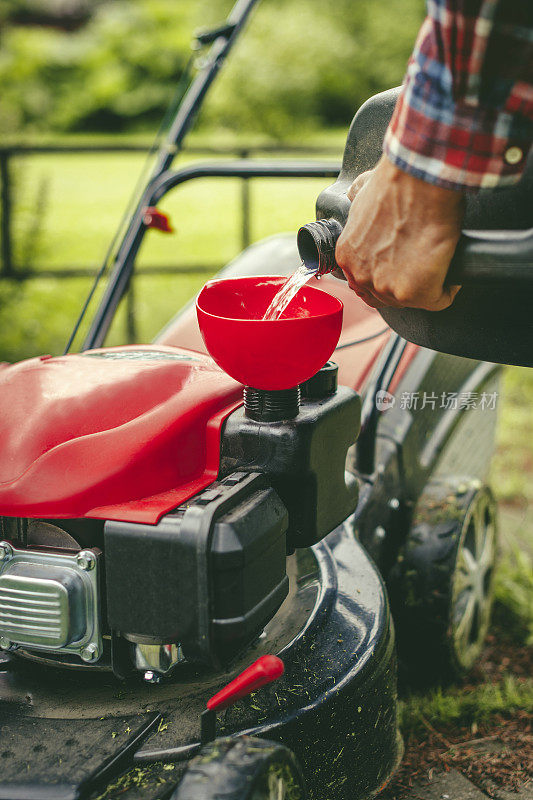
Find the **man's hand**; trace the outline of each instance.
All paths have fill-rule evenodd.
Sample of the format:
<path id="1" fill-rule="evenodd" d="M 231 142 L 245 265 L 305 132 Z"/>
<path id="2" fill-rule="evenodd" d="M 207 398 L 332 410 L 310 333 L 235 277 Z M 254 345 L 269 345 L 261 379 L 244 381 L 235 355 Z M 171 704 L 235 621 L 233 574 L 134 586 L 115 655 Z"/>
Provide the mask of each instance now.
<path id="1" fill-rule="evenodd" d="M 359 176 L 349 189 L 348 196 L 352 202 L 347 222 L 336 246 L 336 259 L 351 287 L 367 304 L 377 308 L 384 306 L 422 308 L 435 311 L 442 310 L 451 304 L 460 287 L 444 285 L 448 268 L 460 235 L 465 203 L 461 193 L 437 187 L 404 173 L 383 156 L 374 169 Z"/>

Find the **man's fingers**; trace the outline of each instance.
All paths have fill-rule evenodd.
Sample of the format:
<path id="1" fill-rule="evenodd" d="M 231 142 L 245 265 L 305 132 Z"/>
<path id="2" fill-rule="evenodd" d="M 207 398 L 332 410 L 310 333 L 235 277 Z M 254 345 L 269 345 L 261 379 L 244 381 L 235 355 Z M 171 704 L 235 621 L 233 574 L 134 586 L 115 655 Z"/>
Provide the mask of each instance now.
<path id="1" fill-rule="evenodd" d="M 345 277 L 351 289 L 368 305 L 377 309 L 385 307 L 403 308 L 406 304 L 401 302 L 390 292 L 375 286 L 371 279 L 365 275 L 365 271 L 362 267 L 354 269 L 352 264 L 353 272 L 343 266 L 346 260 L 341 251 L 341 256 L 336 259 L 340 264 Z"/>
<path id="2" fill-rule="evenodd" d="M 353 292 L 369 306 L 375 309 L 380 309 L 392 304 L 388 299 L 378 296 L 372 287 L 365 284 L 356 284 L 351 275 L 348 277 L 348 283 Z M 396 308 L 401 306 L 395 305 Z"/>
<path id="3" fill-rule="evenodd" d="M 378 308 L 387 307 L 391 307 L 399 309 L 404 307 L 405 304 L 398 301 L 392 294 L 378 291 L 374 285 L 372 284 L 365 283 L 362 290 L 371 296 L 378 303 L 374 307 Z"/>
<path id="4" fill-rule="evenodd" d="M 343 270 L 347 282 L 351 290 L 369 306 L 376 309 L 382 307 L 383 304 L 362 284 L 356 283 L 351 273 L 347 271 Z"/>
<path id="5" fill-rule="evenodd" d="M 416 308 L 432 311 L 442 311 L 452 304 L 461 287 L 456 285 L 444 287 L 439 290 L 432 291 L 411 285 L 394 286 L 383 284 L 383 281 L 373 281 L 367 277 L 359 276 L 356 271 L 355 275 L 345 271 L 350 288 L 369 305 L 375 308 L 389 307 L 400 309 L 407 307 Z"/>
<path id="6" fill-rule="evenodd" d="M 373 295 L 369 292 L 362 290 L 357 289 L 353 289 L 354 293 L 370 307 L 376 309 L 382 308 L 386 305 L 380 301 Z"/>
<path id="7" fill-rule="evenodd" d="M 451 285 L 444 288 L 450 293 L 450 294 L 452 301 L 452 303 L 458 293 L 461 289 L 461 285 Z"/>
<path id="8" fill-rule="evenodd" d="M 351 202 L 353 201 L 356 195 L 367 182 L 372 174 L 372 169 L 358 175 L 347 191 L 347 195 Z"/>
<path id="9" fill-rule="evenodd" d="M 443 288 L 442 296 L 434 309 L 429 309 L 432 310 L 439 311 L 447 308 L 452 305 L 457 294 L 460 290 L 462 286 L 451 286 Z"/>
<path id="10" fill-rule="evenodd" d="M 451 306 L 455 298 L 461 287 L 459 286 L 452 286 L 448 287 L 443 287 L 440 295 L 436 297 L 427 294 L 415 295 L 414 293 L 412 299 L 404 302 L 404 306 L 409 307 L 422 309 L 430 311 L 441 311 Z"/>
<path id="11" fill-rule="evenodd" d="M 353 201 L 357 193 L 358 189 L 356 182 L 354 182 L 349 188 L 347 192 L 347 196 L 350 201 Z"/>

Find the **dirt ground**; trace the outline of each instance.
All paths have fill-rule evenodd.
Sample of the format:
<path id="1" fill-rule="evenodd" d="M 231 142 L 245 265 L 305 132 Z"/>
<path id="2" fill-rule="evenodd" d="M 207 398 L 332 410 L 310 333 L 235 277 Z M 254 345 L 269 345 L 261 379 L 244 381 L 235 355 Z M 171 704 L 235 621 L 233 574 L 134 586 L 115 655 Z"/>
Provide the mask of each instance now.
<path id="1" fill-rule="evenodd" d="M 409 720 L 408 730 L 404 732 L 406 750 L 402 765 L 385 791 L 380 797 L 384 800 L 416 800 L 425 797 L 424 787 L 429 786 L 435 775 L 454 770 L 460 773 L 489 797 L 496 798 L 512 796 L 533 798 L 533 716 L 530 710 L 512 708 L 488 715 L 482 723 L 469 721 L 438 724 L 433 715 L 431 723 L 424 715 L 423 700 L 416 724 Z M 530 686 L 533 673 L 533 648 L 516 643 L 516 635 L 502 611 L 496 607 L 494 621 L 482 659 L 469 679 L 457 688 L 460 697 L 474 696 L 475 692 L 485 688 L 497 692 L 502 685 L 511 680 L 519 687 Z M 507 538 L 527 551 L 533 539 L 529 525 L 524 526 L 524 514 L 519 510 L 502 508 L 501 522 L 507 531 Z"/>
<path id="2" fill-rule="evenodd" d="M 435 773 L 455 769 L 461 773 L 490 797 L 497 798 L 499 789 L 514 791 L 524 789 L 533 778 L 533 727 L 531 714 L 523 710 L 495 714 L 485 724 L 451 725 L 433 725 L 420 715 L 421 727 L 408 734 L 405 741 L 406 752 L 400 769 L 387 789 L 381 796 L 382 800 L 414 800 L 413 787 L 429 783 Z M 511 673 L 520 681 L 526 681 L 533 674 L 533 654 L 531 649 L 513 646 L 501 630 L 495 630 L 489 639 L 483 659 L 470 682 L 462 687 L 466 692 L 488 682 L 496 683 Z M 533 784 L 530 785 L 533 798 Z"/>

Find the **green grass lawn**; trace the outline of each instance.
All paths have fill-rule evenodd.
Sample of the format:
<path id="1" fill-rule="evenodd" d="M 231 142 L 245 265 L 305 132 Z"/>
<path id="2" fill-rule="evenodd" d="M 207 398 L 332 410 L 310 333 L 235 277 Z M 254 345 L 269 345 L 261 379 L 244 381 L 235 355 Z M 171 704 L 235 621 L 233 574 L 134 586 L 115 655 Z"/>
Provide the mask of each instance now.
<path id="1" fill-rule="evenodd" d="M 13 159 L 14 193 L 15 200 L 13 219 L 15 266 L 40 272 L 50 269 L 97 268 L 119 223 L 144 162 L 143 154 L 77 154 L 29 155 Z M 139 267 L 206 267 L 204 275 L 138 277 L 136 291 L 139 338 L 148 341 L 201 286 L 209 276 L 241 251 L 241 182 L 234 179 L 200 179 L 185 185 L 164 197 L 159 207 L 170 215 L 175 232 L 169 236 L 152 230 L 147 235 L 137 262 Z M 60 353 L 91 283 L 90 278 L 56 279 L 37 277 L 25 283 L 0 283 L 0 357 L 9 360 L 44 352 Z M 288 181 L 263 179 L 251 181 L 251 237 L 253 241 L 276 232 L 294 230 L 314 217 L 315 198 L 328 180 L 305 179 Z M 325 148 L 336 142 L 340 159 L 343 143 L 343 136 L 330 134 L 323 139 Z M 125 335 L 119 316 L 110 341 L 122 342 Z M 202 157 L 183 156 L 178 163 L 184 164 Z"/>

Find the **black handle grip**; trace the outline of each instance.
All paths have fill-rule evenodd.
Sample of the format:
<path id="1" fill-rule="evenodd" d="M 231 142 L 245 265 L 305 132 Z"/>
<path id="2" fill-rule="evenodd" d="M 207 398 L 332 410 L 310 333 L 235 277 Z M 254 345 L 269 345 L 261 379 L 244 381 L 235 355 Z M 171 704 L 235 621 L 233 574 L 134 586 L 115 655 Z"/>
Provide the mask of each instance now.
<path id="1" fill-rule="evenodd" d="M 533 286 L 533 228 L 528 230 L 506 231 L 464 231 L 459 240 L 447 277 L 447 284 L 485 285 L 492 283 L 528 283 Z"/>

